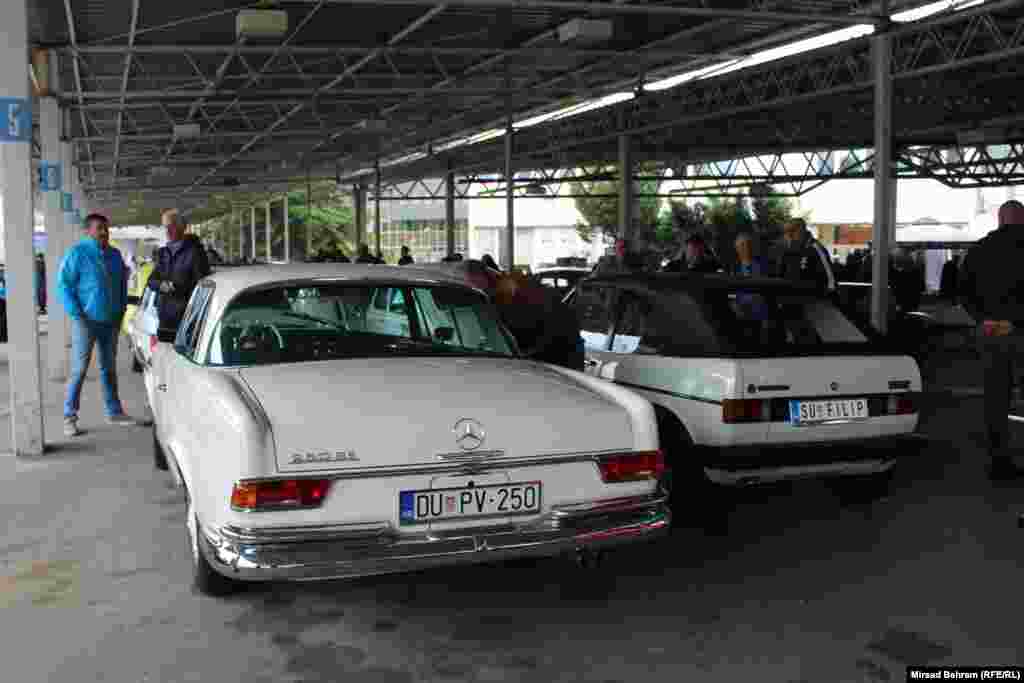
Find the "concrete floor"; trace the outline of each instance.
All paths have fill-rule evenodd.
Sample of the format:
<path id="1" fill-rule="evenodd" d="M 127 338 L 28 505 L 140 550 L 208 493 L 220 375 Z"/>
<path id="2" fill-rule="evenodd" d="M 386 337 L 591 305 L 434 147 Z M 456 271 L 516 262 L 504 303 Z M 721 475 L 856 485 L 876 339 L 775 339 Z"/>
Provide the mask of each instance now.
<path id="1" fill-rule="evenodd" d="M 92 432 L 68 445 L 59 434 L 60 386 L 48 383 L 50 454 L 28 461 L 0 455 L 0 658 L 3 682 L 20 683 L 278 681 L 369 683 L 428 681 L 765 681 L 794 682 L 901 681 L 907 664 L 1024 664 L 1020 617 L 1024 609 L 1024 532 L 1015 528 L 1015 517 L 1024 507 L 1024 487 L 994 487 L 982 475 L 978 400 L 934 396 L 922 424 L 934 442 L 901 470 L 892 496 L 872 504 L 845 505 L 820 484 L 740 496 L 728 537 L 713 538 L 683 526 L 663 542 L 616 553 L 598 570 L 585 572 L 562 560 L 450 569 L 342 583 L 260 586 L 225 601 L 191 593 L 182 496 L 152 467 L 150 430 L 102 425 L 98 381 L 86 384 L 82 423 Z M 123 353 L 122 385 L 127 408 L 139 412 L 141 397 L 140 376 L 129 373 Z M 0 417 L 0 453 L 9 449 L 9 421 Z M 6 401 L 7 382 L 1 382 L 0 402 Z"/>

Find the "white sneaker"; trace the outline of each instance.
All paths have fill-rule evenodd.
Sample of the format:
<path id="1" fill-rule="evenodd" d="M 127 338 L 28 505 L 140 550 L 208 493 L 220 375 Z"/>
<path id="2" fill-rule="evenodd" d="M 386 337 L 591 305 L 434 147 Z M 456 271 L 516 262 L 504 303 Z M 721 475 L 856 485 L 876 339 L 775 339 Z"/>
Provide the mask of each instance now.
<path id="1" fill-rule="evenodd" d="M 123 413 L 121 414 L 111 415 L 107 417 L 107 423 L 112 425 L 133 426 L 137 426 L 137 421 L 132 417 Z"/>
<path id="2" fill-rule="evenodd" d="M 82 435 L 84 432 L 78 428 L 77 422 L 77 418 L 73 417 L 68 417 L 64 419 L 64 425 L 63 429 L 65 437 L 76 437 Z"/>

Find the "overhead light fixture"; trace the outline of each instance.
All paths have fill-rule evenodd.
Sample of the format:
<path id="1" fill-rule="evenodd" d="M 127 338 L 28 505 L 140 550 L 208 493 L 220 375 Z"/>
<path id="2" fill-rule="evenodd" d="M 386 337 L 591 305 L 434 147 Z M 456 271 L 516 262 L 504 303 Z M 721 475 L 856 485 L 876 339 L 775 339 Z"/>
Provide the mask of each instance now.
<path id="1" fill-rule="evenodd" d="M 175 139 L 191 139 L 200 137 L 201 133 L 201 128 L 199 124 L 193 123 L 187 124 L 175 124 L 173 127 L 173 134 Z"/>
<path id="2" fill-rule="evenodd" d="M 591 45 L 608 41 L 613 36 L 613 24 L 611 20 L 605 19 L 591 19 L 575 18 L 558 27 L 557 31 L 559 40 L 562 44 Z"/>
<path id="3" fill-rule="evenodd" d="M 282 38 L 288 31 L 288 13 L 283 10 L 259 9 L 244 9 L 239 11 L 236 17 L 236 36 L 239 41 L 250 40 L 268 40 Z"/>

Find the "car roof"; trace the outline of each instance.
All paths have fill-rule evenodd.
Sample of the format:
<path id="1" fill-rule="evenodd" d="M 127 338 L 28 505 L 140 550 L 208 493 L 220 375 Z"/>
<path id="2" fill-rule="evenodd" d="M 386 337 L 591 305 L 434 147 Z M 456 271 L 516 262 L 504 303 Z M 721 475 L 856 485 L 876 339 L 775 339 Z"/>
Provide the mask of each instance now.
<path id="1" fill-rule="evenodd" d="M 313 264 L 302 263 L 298 264 L 275 264 L 234 267 L 216 271 L 205 279 L 215 284 L 218 296 L 222 301 L 229 300 L 239 293 L 250 288 L 304 280 L 328 280 L 358 282 L 381 282 L 405 284 L 444 285 L 454 285 L 470 289 L 459 274 L 446 272 L 437 268 L 419 268 L 415 266 L 393 266 L 374 264 L 355 264 L 335 263 Z"/>
<path id="2" fill-rule="evenodd" d="M 610 274 L 593 276 L 584 280 L 589 283 L 602 283 L 620 286 L 631 286 L 656 292 L 721 290 L 728 291 L 739 289 L 780 293 L 813 294 L 818 291 L 813 283 L 798 282 L 774 277 L 760 277 L 738 276 L 724 274 L 680 273 L 638 273 L 636 274 Z"/>

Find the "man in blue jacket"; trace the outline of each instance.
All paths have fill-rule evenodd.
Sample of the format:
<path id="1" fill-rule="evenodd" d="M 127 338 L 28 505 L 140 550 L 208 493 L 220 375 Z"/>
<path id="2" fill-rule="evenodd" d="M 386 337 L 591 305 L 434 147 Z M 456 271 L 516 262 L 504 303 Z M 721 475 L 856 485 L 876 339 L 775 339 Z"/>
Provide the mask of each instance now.
<path id="1" fill-rule="evenodd" d="M 119 250 L 109 245 L 109 222 L 101 214 L 90 214 L 85 221 L 86 236 L 68 251 L 62 261 L 58 277 L 58 297 L 71 320 L 71 368 L 64 408 L 64 434 L 70 437 L 82 434 L 77 424 L 82 386 L 90 363 L 94 345 L 98 347 L 98 360 L 108 423 L 122 425 L 135 425 L 135 420 L 125 414 L 119 398 L 116 373 L 116 344 L 127 302 L 127 270 Z"/>

